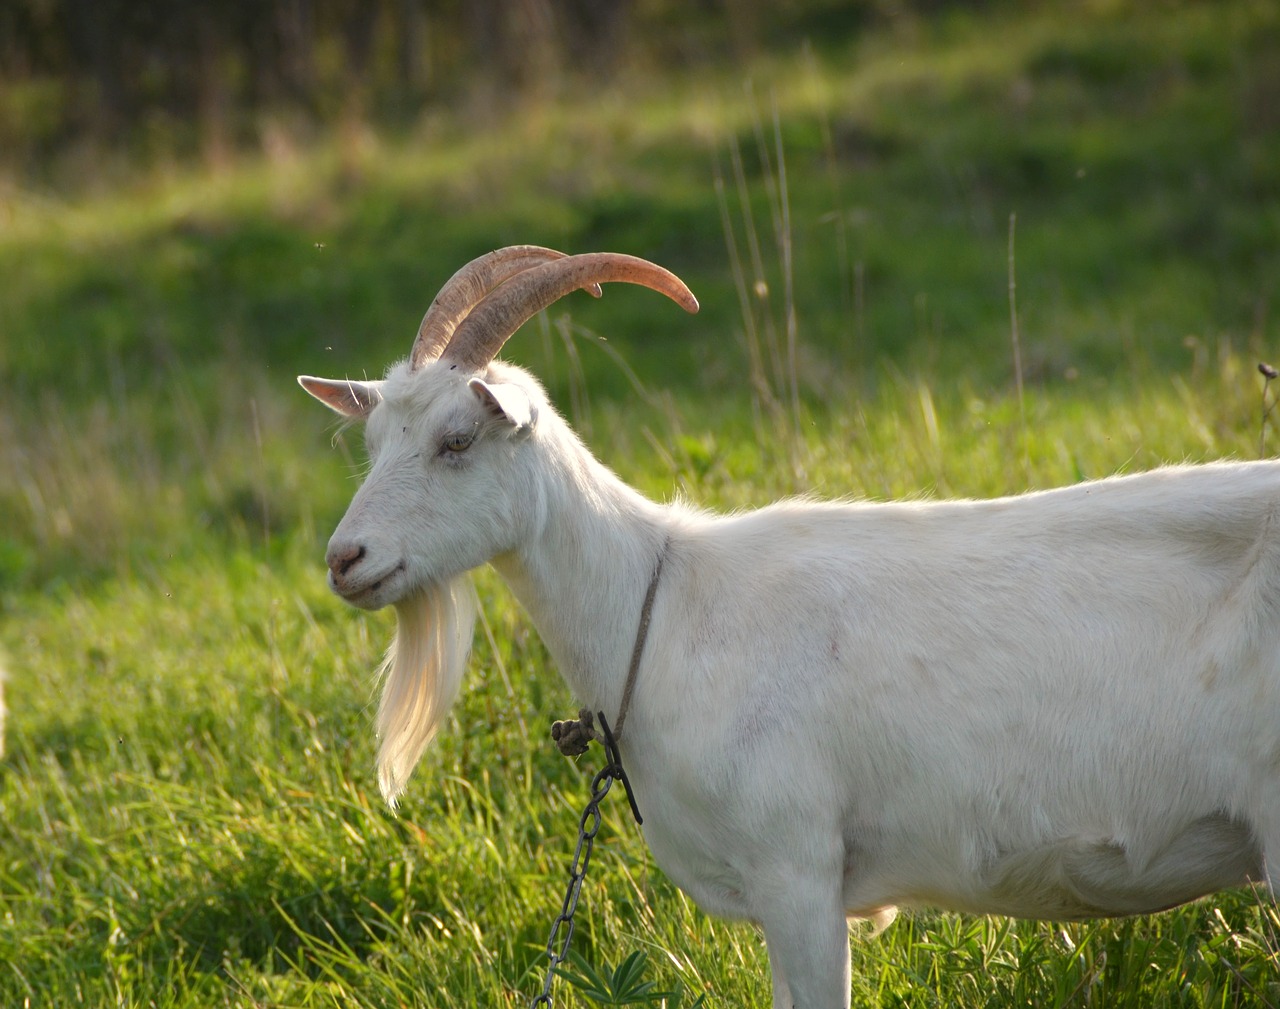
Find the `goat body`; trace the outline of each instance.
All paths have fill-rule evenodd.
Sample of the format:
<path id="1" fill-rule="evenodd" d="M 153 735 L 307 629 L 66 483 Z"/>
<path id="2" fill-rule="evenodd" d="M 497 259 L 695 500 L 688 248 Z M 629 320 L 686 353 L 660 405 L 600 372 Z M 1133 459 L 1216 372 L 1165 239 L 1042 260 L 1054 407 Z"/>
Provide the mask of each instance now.
<path id="1" fill-rule="evenodd" d="M 382 787 L 393 800 L 456 690 L 471 629 L 458 579 L 489 560 L 526 608 L 579 700 L 596 711 L 617 712 L 643 597 L 661 553 L 664 569 L 620 749 L 645 816 L 644 835 L 661 867 L 709 912 L 759 922 L 768 943 L 776 1009 L 836 1009 L 850 1004 L 847 916 L 888 920 L 897 904 L 1063 920 L 1162 910 L 1222 888 L 1280 877 L 1280 543 L 1273 520 L 1280 503 L 1280 464 L 1265 462 L 1174 467 L 999 500 L 870 504 L 791 501 L 727 518 L 648 501 L 591 456 L 525 371 L 496 361 L 463 370 L 445 361 L 398 365 L 382 383 L 302 382 L 341 413 L 367 418 L 372 469 L 329 544 L 330 584 L 349 601 L 371 609 L 394 602 L 401 617 L 380 713 Z"/>

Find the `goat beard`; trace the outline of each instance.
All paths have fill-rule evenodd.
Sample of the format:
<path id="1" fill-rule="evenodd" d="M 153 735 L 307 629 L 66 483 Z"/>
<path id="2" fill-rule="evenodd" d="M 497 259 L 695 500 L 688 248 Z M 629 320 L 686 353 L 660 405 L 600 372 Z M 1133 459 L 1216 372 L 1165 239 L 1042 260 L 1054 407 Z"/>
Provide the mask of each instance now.
<path id="1" fill-rule="evenodd" d="M 398 630 L 377 675 L 383 686 L 376 721 L 380 743 L 376 760 L 380 792 L 392 808 L 458 692 L 473 635 L 476 612 L 476 597 L 468 576 L 461 575 L 442 583 L 434 584 L 395 603 Z"/>

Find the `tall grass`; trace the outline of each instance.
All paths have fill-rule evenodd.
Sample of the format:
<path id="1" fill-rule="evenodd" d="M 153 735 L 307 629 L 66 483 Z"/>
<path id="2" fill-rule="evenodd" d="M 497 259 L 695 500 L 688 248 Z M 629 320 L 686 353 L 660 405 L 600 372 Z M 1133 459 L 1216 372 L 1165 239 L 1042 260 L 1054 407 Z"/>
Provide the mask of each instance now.
<path id="1" fill-rule="evenodd" d="M 399 818 L 379 803 L 373 779 L 369 672 L 392 629 L 386 616 L 350 612 L 328 596 L 318 575 L 319 532 L 294 532 L 266 552 L 251 539 L 231 555 L 152 560 L 91 587 L 58 587 L 9 600 L 4 638 L 15 659 L 13 736 L 0 787 L 4 803 L 0 999 L 13 1005 L 520 1005 L 540 984 L 541 946 L 556 910 L 593 759 L 575 765 L 554 754 L 540 725 L 574 707 L 521 614 L 491 575 L 477 579 L 486 619 L 461 700 L 420 770 Z M 881 937 L 855 939 L 857 998 L 863 1005 L 1265 1005 L 1277 1002 L 1275 909 L 1270 901 L 1242 892 L 1141 921 L 1062 927 L 942 915 L 907 915 Z M 810 419 L 801 439 L 755 451 L 757 428 L 748 414 L 704 431 L 687 405 L 649 419 L 662 443 L 675 447 L 662 477 L 643 437 L 609 461 L 721 508 L 755 504 L 791 484 L 792 475 L 761 460 L 797 457 L 819 491 L 886 497 L 908 494 L 987 494 L 1021 485 L 1021 467 L 1008 450 L 1022 440 L 1016 402 L 898 376 L 857 408 Z M 1053 484 L 1176 458 L 1244 454 L 1257 436 L 1257 378 L 1248 359 L 1226 349 L 1208 359 L 1195 384 L 1155 383 L 1143 394 L 1033 396 L 1028 403 L 1028 453 L 1035 483 Z M 644 950 L 659 988 L 709 994 L 709 1005 L 753 1005 L 766 1001 L 766 963 L 754 930 L 702 917 L 652 866 L 622 801 L 610 805 L 579 913 L 578 951 L 592 964 L 616 964 L 628 952 Z M 598 429 L 636 414 L 631 406 L 601 410 Z M 587 1005 L 562 985 L 563 1005 Z"/>
<path id="2" fill-rule="evenodd" d="M 1275 272 L 1276 138 L 1267 128 L 1277 14 L 1244 0 L 1215 9 L 1107 7 L 1085 15 L 959 16 L 908 36 L 883 35 L 760 61 L 749 91 L 737 80 L 685 80 L 637 107 L 605 94 L 601 119 L 587 106 L 551 110 L 441 150 L 384 144 L 364 186 L 352 189 L 323 149 L 289 167 L 170 179 L 88 201 L 10 200 L 0 241 L 0 375 L 0 645 L 9 657 L 10 746 L 0 766 L 0 1006 L 521 1006 L 536 992 L 594 759 L 568 762 L 546 744 L 545 725 L 575 707 L 523 615 L 491 573 L 476 575 L 483 618 L 463 691 L 396 816 L 375 799 L 370 674 L 392 632 L 391 617 L 343 608 L 322 585 L 323 543 L 360 476 L 359 438 L 331 427 L 292 386 L 295 371 L 370 374 L 407 350 L 413 326 L 438 282 L 470 255 L 510 241 L 638 252 L 678 269 L 704 302 L 698 319 L 675 319 L 639 291 L 565 302 L 509 346 L 534 369 L 600 456 L 648 494 L 733 510 L 794 493 L 873 498 L 1004 494 L 1187 459 L 1253 456 L 1276 441 L 1256 364 L 1273 338 L 1266 297 Z M 1267 897 L 1238 891 L 1154 918 L 1068 926 L 912 912 L 879 937 L 854 936 L 857 1006 L 1262 1006 L 1280 1003 L 1276 909 Z M 622 801 L 608 804 L 574 939 L 587 967 L 602 975 L 642 951 L 653 988 L 718 1007 L 768 1003 L 767 959 L 752 927 L 707 919 L 654 867 Z M 563 982 L 556 996 L 567 1007 L 589 1000 Z"/>

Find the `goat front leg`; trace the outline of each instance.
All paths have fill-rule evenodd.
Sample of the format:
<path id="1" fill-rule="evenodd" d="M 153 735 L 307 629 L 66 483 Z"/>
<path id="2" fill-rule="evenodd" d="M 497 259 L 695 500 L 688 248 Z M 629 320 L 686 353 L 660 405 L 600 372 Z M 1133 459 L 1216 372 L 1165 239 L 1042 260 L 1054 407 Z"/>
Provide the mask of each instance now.
<path id="1" fill-rule="evenodd" d="M 1262 871 L 1273 900 L 1280 903 L 1280 784 L 1270 784 L 1266 790 L 1259 815 L 1254 817 L 1251 825 L 1255 836 L 1260 843 L 1262 858 Z"/>
<path id="2" fill-rule="evenodd" d="M 783 968 L 779 962 L 773 945 L 766 940 L 766 946 L 769 958 L 773 992 L 773 1003 L 774 1009 L 790 1009 L 793 1005 L 793 1001 Z"/>
<path id="3" fill-rule="evenodd" d="M 850 1009 L 850 950 L 848 925 L 837 886 L 819 900 L 813 900 L 814 893 L 789 892 L 784 903 L 762 919 L 773 981 L 774 1009 Z"/>

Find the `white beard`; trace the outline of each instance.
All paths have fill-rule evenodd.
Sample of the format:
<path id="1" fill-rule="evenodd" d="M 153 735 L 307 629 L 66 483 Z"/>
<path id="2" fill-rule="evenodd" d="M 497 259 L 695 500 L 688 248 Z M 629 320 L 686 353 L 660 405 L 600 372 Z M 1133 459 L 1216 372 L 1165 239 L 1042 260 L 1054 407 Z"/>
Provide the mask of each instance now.
<path id="1" fill-rule="evenodd" d="M 377 714 L 377 732 L 381 741 L 377 756 L 378 782 L 383 797 L 393 808 L 410 775 L 457 694 L 471 643 L 476 615 L 476 597 L 469 579 L 463 574 L 447 582 L 431 586 L 396 603 L 397 633 L 378 674 L 383 686 Z"/>

